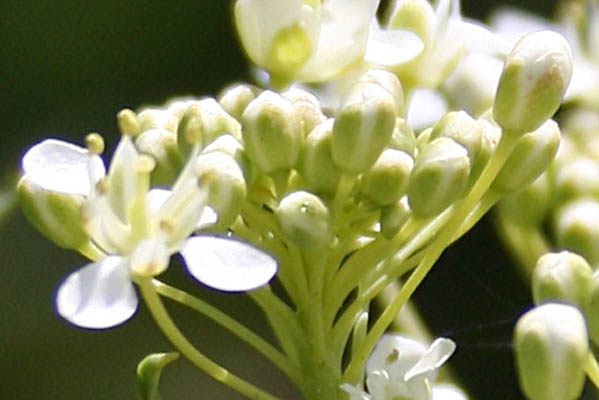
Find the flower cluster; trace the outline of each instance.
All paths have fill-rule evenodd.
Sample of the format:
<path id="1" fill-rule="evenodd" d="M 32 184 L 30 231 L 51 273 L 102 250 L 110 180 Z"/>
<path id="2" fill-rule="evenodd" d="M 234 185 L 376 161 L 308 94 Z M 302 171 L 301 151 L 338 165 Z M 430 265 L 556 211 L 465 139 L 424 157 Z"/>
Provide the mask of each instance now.
<path id="1" fill-rule="evenodd" d="M 405 336 L 385 334 L 394 322 L 410 337 L 409 326 L 398 315 L 445 249 L 464 234 L 501 198 L 506 204 L 548 200 L 526 194 L 550 175 L 560 194 L 554 217 L 558 242 L 581 252 L 594 266 L 597 262 L 597 229 L 576 216 L 596 213 L 596 177 L 590 173 L 582 186 L 574 176 L 596 163 L 597 153 L 583 144 L 590 134 L 583 128 L 564 144 L 557 167 L 549 167 L 560 146 L 561 130 L 552 117 L 561 104 L 573 73 L 571 45 L 558 33 L 547 30 L 521 35 L 515 42 L 495 34 L 491 28 L 461 18 L 458 1 L 439 0 L 434 7 L 425 0 L 393 1 L 381 22 L 376 16 L 379 5 L 377 0 L 237 0 L 234 11 L 241 43 L 252 61 L 266 73 L 265 89 L 241 82 L 226 88 L 218 98 L 177 100 L 162 107 L 120 111 L 117 121 L 122 136 L 107 171 L 100 156 L 105 143 L 98 134 L 87 135 L 85 148 L 50 138 L 32 147 L 23 158 L 19 190 L 23 210 L 34 226 L 58 245 L 84 254 L 93 262 L 70 275 L 57 290 L 57 311 L 68 321 L 87 328 L 107 328 L 129 319 L 137 307 L 136 284 L 154 319 L 176 349 L 209 375 L 251 398 L 275 398 L 209 360 L 178 331 L 160 299 L 167 296 L 209 317 L 260 351 L 291 379 L 308 400 L 321 400 L 466 399 L 466 395 L 451 384 L 435 382 L 437 370 L 452 354 L 456 346 L 450 339 L 437 339 L 428 347 Z M 190 274 L 203 284 L 222 291 L 247 291 L 269 322 L 277 342 L 273 345 L 210 305 L 157 279 L 178 252 Z M 577 260 L 573 271 L 539 272 L 533 287 L 539 302 L 549 298 L 573 302 L 586 314 L 591 339 L 596 340 L 596 285 L 589 265 Z M 545 357 L 544 338 L 530 345 L 526 321 L 517 333 L 516 348 L 525 394 L 538 399 L 537 384 L 555 371 L 551 359 L 539 373 L 530 357 Z M 581 362 L 589 353 L 588 345 L 573 348 L 576 368 L 567 379 L 576 394 L 585 375 Z M 560 331 L 547 324 L 550 343 L 561 343 Z M 441 100 L 440 111 L 418 93 L 427 93 Z M 376 318 L 370 311 L 375 300 L 383 310 Z M 586 335 L 585 316 L 572 316 L 583 329 Z M 381 300 L 384 289 L 395 290 L 393 297 Z M 537 225 L 548 214 L 539 206 Z"/>

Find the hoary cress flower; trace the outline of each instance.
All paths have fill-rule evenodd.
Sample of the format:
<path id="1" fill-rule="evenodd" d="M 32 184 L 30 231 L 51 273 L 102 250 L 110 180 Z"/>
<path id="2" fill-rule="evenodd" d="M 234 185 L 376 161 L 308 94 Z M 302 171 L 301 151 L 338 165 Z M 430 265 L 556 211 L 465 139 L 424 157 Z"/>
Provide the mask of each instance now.
<path id="1" fill-rule="evenodd" d="M 349 384 L 341 384 L 341 389 L 348 393 L 350 400 L 382 400 L 405 399 L 423 400 L 466 399 L 457 389 L 441 385 L 433 385 L 438 370 L 454 352 L 456 347 L 454 342 L 445 338 L 440 338 L 436 340 L 428 347 L 417 341 L 398 335 L 387 334 L 381 338 L 366 364 L 366 383 L 369 394 Z"/>
<path id="2" fill-rule="evenodd" d="M 64 232 L 82 232 L 89 242 L 85 254 L 95 261 L 69 275 L 59 286 L 56 297 L 56 306 L 59 314 L 73 324 L 87 328 L 108 328 L 126 321 L 135 313 L 138 301 L 132 282 L 136 279 L 156 276 L 167 268 L 171 254 L 180 252 L 190 273 L 203 284 L 223 291 L 245 291 L 261 286 L 270 280 L 276 271 L 276 260 L 243 242 L 214 235 L 191 235 L 199 229 L 216 221 L 216 214 L 204 204 L 207 194 L 199 184 L 195 169 L 196 156 L 192 155 L 170 189 L 150 188 L 150 175 L 155 163 L 149 156 L 139 154 L 130 135 L 124 134 L 118 144 L 107 174 L 99 154 L 104 147 L 100 135 L 89 135 L 88 149 L 50 138 L 32 147 L 23 157 L 22 164 L 24 174 L 19 185 L 23 198 L 32 198 L 34 213 L 28 216 L 43 217 L 41 222 L 34 220 L 35 226 L 44 225 L 43 234 L 54 229 Z M 80 205 L 79 226 L 65 226 L 54 210 L 74 199 Z M 52 203 L 44 202 L 44 198 L 51 195 L 58 199 Z"/>
<path id="3" fill-rule="evenodd" d="M 272 77 L 285 81 L 294 80 L 300 82 L 321 82 L 329 79 L 342 72 L 361 60 L 364 53 L 371 21 L 374 17 L 379 0 L 238 0 L 235 5 L 235 21 L 242 44 L 250 59 L 258 66 L 266 70 Z"/>

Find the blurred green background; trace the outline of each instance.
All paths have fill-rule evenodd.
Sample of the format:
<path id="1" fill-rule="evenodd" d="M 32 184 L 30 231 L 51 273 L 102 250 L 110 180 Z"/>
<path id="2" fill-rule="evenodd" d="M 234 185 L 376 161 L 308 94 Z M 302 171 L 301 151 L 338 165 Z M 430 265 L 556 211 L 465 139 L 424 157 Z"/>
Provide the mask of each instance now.
<path id="1" fill-rule="evenodd" d="M 105 136 L 109 150 L 117 137 L 115 116 L 119 109 L 161 104 L 173 96 L 216 95 L 221 88 L 234 81 L 248 80 L 248 65 L 238 44 L 231 23 L 231 1 L 87 1 L 65 0 L 48 1 L 2 0 L 0 4 L 0 116 L 2 123 L 0 154 L 0 183 L 5 186 L 17 178 L 19 158 L 29 145 L 50 136 L 81 142 L 86 134 L 95 130 Z M 108 331 L 89 331 L 73 328 L 54 314 L 53 298 L 56 287 L 66 275 L 86 262 L 82 257 L 53 246 L 29 226 L 18 210 L 0 223 L 0 250 L 4 277 L 0 284 L 0 399 L 136 399 L 135 366 L 147 353 L 171 350 L 151 321 L 143 306 L 130 322 Z M 518 314 L 531 302 L 526 288 L 519 283 L 487 220 L 449 251 L 415 296 L 434 332 L 456 339 L 459 349 L 452 363 L 473 399 L 518 399 L 510 349 L 511 327 Z M 203 350 L 229 368 L 284 399 L 300 399 L 297 393 L 269 363 L 231 336 L 206 321 L 187 317 L 186 312 L 175 307 L 172 311 L 186 333 Z M 162 388 L 164 399 L 239 399 L 237 395 L 196 371 L 182 359 L 165 369 Z M 199 294 L 268 336 L 268 329 L 260 314 L 244 296 L 220 295 L 196 286 L 180 268 L 170 268 L 165 279 Z M 467 16 L 483 17 L 496 2 L 463 1 L 463 8 Z M 550 13 L 553 2 L 526 2 L 525 7 Z"/>

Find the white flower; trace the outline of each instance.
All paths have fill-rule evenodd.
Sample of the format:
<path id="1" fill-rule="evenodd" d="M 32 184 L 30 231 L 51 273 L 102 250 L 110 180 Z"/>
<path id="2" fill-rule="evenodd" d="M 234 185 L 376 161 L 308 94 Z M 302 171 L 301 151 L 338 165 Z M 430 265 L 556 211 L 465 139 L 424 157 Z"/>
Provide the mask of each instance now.
<path id="1" fill-rule="evenodd" d="M 506 42 L 495 36 L 480 24 L 463 20 L 460 15 L 459 0 L 439 0 L 434 10 L 426 0 L 396 0 L 393 5 L 389 20 L 381 30 L 377 23 L 372 25 L 365 56 L 367 62 L 389 68 L 398 74 L 403 86 L 408 88 L 419 87 L 435 88 L 450 74 L 463 55 L 467 52 L 481 53 L 499 56 L 507 53 L 509 47 Z"/>
<path id="2" fill-rule="evenodd" d="M 138 301 L 132 282 L 135 277 L 151 277 L 161 273 L 167 268 L 171 254 L 180 252 L 191 274 L 202 283 L 221 290 L 232 291 L 250 290 L 268 282 L 276 271 L 276 260 L 247 244 L 229 238 L 214 236 L 189 236 L 205 223 L 213 223 L 217 217 L 204 203 L 205 195 L 199 186 L 194 170 L 196 156 L 191 158 L 170 190 L 149 188 L 150 176 L 154 163 L 150 157 L 138 153 L 130 136 L 123 135 L 106 176 L 100 159 L 83 148 L 56 140 L 45 141 L 31 148 L 23 159 L 24 179 L 33 180 L 45 190 L 80 196 L 85 199 L 81 209 L 83 229 L 100 254 L 97 260 L 70 274 L 57 290 L 56 303 L 59 314 L 72 323 L 85 328 L 107 328 L 123 322 L 134 314 Z"/>
<path id="3" fill-rule="evenodd" d="M 417 341 L 397 335 L 385 335 L 381 339 L 366 364 L 366 382 L 369 394 L 345 383 L 340 387 L 349 394 L 351 400 L 392 400 L 398 398 L 421 400 L 436 400 L 451 399 L 457 392 L 448 390 L 444 386 L 436 390 L 433 386 L 438 368 L 455 352 L 455 345 L 453 341 L 443 338 L 437 339 L 428 347 Z"/>
<path id="4" fill-rule="evenodd" d="M 374 16 L 379 0 L 238 0 L 235 5 L 235 20 L 241 41 L 250 59 L 260 67 L 268 71 L 272 77 L 285 80 L 294 80 L 302 82 L 318 82 L 327 80 L 349 68 L 363 57 L 370 24 Z"/>

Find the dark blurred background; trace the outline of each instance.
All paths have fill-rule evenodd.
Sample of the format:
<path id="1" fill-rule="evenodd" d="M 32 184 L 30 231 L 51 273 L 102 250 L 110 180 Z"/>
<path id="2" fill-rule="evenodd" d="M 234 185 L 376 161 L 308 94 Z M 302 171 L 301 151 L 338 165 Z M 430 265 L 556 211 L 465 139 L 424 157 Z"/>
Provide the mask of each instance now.
<path id="1" fill-rule="evenodd" d="M 107 0 L 100 2 L 68 0 L 56 1 L 0 0 L 0 113 L 2 141 L 0 148 L 0 181 L 4 186 L 16 178 L 20 155 L 33 143 L 51 135 L 79 142 L 92 130 L 104 134 L 109 149 L 117 137 L 115 116 L 119 109 L 161 104 L 173 96 L 216 95 L 222 87 L 234 81 L 249 79 L 248 65 L 238 44 L 231 21 L 231 1 L 125 1 Z M 53 294 L 60 281 L 71 271 L 85 263 L 83 258 L 55 247 L 30 227 L 18 210 L 0 224 L 1 264 L 6 274 L 0 285 L 0 399 L 136 399 L 135 367 L 147 353 L 171 350 L 142 307 L 132 321 L 109 331 L 87 331 L 71 327 L 54 314 Z M 519 399 L 509 344 L 513 322 L 530 303 L 527 289 L 520 282 L 487 219 L 447 252 L 415 296 L 433 332 L 455 338 L 459 348 L 451 363 L 473 399 Z M 285 399 L 299 399 L 298 395 L 273 367 L 233 337 L 204 320 L 185 319 L 185 311 L 173 307 L 173 313 L 193 341 L 209 355 L 241 375 Z M 162 390 L 165 399 L 239 399 L 237 395 L 196 371 L 183 359 L 164 370 Z M 170 268 L 166 279 L 196 292 L 267 335 L 268 327 L 253 306 L 244 296 L 221 296 L 195 287 L 179 268 Z M 462 1 L 465 16 L 484 18 L 497 1 Z M 513 4 L 550 16 L 555 3 L 541 0 L 524 2 L 512 0 Z"/>

